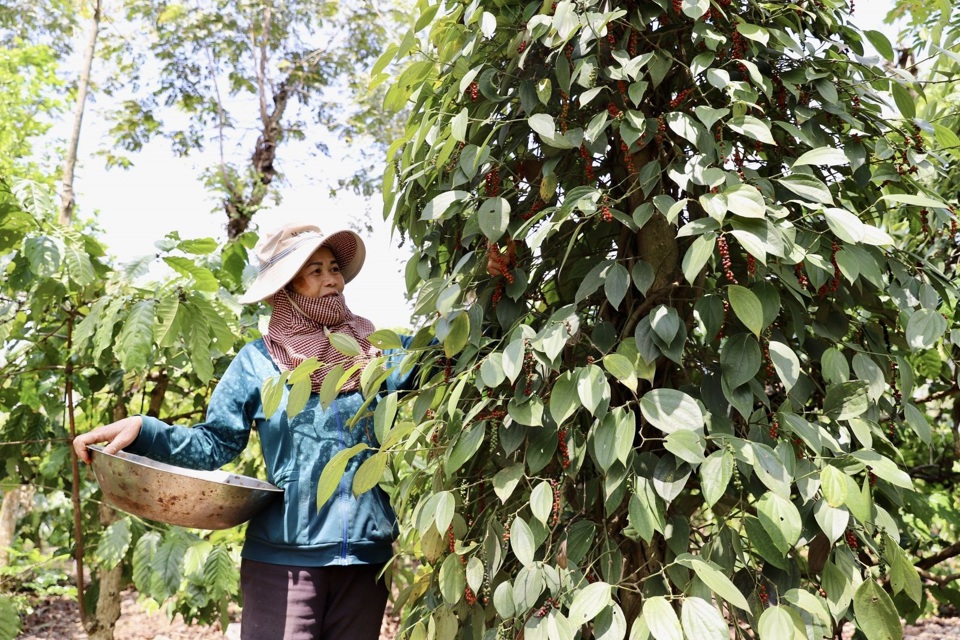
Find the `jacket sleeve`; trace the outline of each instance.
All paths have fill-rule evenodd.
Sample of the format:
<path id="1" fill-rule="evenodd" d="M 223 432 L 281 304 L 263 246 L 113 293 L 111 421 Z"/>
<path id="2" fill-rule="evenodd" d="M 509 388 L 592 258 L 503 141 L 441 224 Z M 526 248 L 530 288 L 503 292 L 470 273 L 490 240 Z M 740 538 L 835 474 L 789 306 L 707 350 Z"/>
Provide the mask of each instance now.
<path id="1" fill-rule="evenodd" d="M 260 395 L 261 380 L 257 379 L 252 367 L 246 365 L 249 354 L 249 349 L 243 349 L 231 363 L 212 393 L 205 421 L 193 427 L 169 425 L 158 419 L 142 415 L 143 426 L 137 439 L 125 450 L 156 460 L 189 468 L 210 470 L 217 469 L 234 459 L 245 447 L 248 441 L 250 429 L 261 402 Z"/>

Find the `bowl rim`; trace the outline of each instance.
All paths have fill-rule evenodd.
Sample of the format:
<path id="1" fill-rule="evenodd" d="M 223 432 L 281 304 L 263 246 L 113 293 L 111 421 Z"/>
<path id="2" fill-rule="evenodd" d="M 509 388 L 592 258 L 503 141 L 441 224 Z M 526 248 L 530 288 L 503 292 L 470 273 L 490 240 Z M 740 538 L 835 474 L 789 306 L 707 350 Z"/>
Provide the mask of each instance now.
<path id="1" fill-rule="evenodd" d="M 120 450 L 117 454 L 107 452 L 102 445 L 92 444 L 87 447 L 92 453 L 119 460 L 153 471 L 162 471 L 185 477 L 228 487 L 248 489 L 280 494 L 284 493 L 283 489 L 269 482 L 253 477 L 220 470 L 212 471 L 195 469 L 169 464 L 136 454 Z M 91 456 L 91 466 L 95 457 Z"/>

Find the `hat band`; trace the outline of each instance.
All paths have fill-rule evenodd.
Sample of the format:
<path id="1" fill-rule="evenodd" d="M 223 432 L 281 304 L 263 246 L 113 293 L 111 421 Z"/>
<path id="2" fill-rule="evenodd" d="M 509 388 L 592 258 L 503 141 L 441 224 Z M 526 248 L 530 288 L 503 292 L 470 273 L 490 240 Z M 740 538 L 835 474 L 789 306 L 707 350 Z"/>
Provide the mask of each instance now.
<path id="1" fill-rule="evenodd" d="M 315 232 L 305 232 L 299 236 L 299 238 L 297 242 L 260 265 L 259 269 L 259 273 L 262 274 L 296 249 L 306 241 L 323 236 Z"/>

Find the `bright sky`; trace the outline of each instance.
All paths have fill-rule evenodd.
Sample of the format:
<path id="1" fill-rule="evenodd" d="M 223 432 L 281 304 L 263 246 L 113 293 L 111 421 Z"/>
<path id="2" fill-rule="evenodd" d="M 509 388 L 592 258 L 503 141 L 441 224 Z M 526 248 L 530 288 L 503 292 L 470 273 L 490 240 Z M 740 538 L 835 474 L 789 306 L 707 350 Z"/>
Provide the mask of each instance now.
<path id="1" fill-rule="evenodd" d="M 100 226 L 105 230 L 104 239 L 111 253 L 122 262 L 155 252 L 154 241 L 176 229 L 182 238 L 212 237 L 224 241 L 226 216 L 200 182 L 199 173 L 212 162 L 212 158 L 173 158 L 164 142 L 154 142 L 133 157 L 134 168 L 105 170 L 100 159 L 88 157 L 76 177 L 77 200 L 86 212 L 97 210 Z M 348 304 L 355 313 L 367 317 L 378 327 L 403 327 L 409 324 L 410 311 L 404 297 L 405 287 L 402 274 L 410 249 L 398 249 L 399 238 L 391 239 L 388 223 L 382 221 L 380 198 L 368 201 L 347 192 L 331 200 L 326 181 L 346 176 L 346 169 L 337 158 L 309 157 L 298 149 L 288 156 L 282 146 L 279 153 L 285 177 L 281 204 L 258 212 L 252 221 L 261 229 L 270 229 L 292 221 L 311 221 L 327 232 L 350 227 L 352 222 L 370 220 L 374 227 L 374 234 L 363 234 L 367 250 L 366 262 L 359 276 L 345 290 Z M 85 125 L 80 153 L 89 152 L 99 145 L 96 127 Z"/>
<path id="2" fill-rule="evenodd" d="M 165 142 L 153 142 L 132 157 L 134 168 L 106 170 L 101 159 L 90 155 L 103 144 L 96 103 L 87 105 L 79 154 L 82 161 L 75 178 L 77 200 L 85 216 L 96 210 L 110 252 L 122 261 L 155 252 L 153 242 L 175 229 L 184 238 L 212 237 L 224 241 L 225 215 L 200 182 L 200 171 L 217 160 L 212 154 L 185 158 L 174 158 Z M 351 167 L 344 165 L 336 145 L 331 146 L 332 157 L 310 157 L 303 146 L 298 147 L 282 146 L 278 153 L 285 182 L 282 186 L 282 203 L 279 207 L 262 210 L 255 215 L 254 222 L 260 229 L 268 229 L 295 220 L 315 221 L 325 232 L 348 227 L 352 221 L 369 219 L 374 225 L 374 234 L 365 236 L 367 258 L 363 271 L 346 289 L 348 303 L 354 312 L 369 318 L 377 327 L 395 327 L 409 325 L 410 308 L 404 294 L 403 268 L 410 254 L 409 248 L 398 249 L 399 237 L 391 237 L 389 223 L 382 222 L 380 197 L 368 202 L 348 192 L 330 198 L 329 185 L 350 172 Z M 859 0 L 854 21 L 862 28 L 883 31 L 896 45 L 893 28 L 881 22 L 893 4 L 893 0 Z M 253 147 L 242 152 L 248 155 Z"/>

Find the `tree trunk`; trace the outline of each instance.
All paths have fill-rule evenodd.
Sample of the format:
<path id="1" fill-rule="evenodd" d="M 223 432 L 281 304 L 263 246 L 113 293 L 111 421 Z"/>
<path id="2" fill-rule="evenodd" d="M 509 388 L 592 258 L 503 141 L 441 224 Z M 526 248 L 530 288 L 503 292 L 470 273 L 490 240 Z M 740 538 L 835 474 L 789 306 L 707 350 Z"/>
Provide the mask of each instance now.
<path id="1" fill-rule="evenodd" d="M 21 488 L 16 486 L 4 493 L 2 503 L 0 507 L 0 567 L 6 567 L 9 562 L 9 549 L 13 544 L 14 539 L 16 532 L 16 526 L 19 518 L 20 506 Z"/>
<path id="2" fill-rule="evenodd" d="M 121 611 L 121 599 L 120 594 L 122 583 L 123 563 L 119 562 L 114 568 L 106 570 L 98 569 L 99 591 L 96 608 L 94 614 L 90 619 L 90 626 L 88 633 L 90 640 L 114 640 L 114 630 Z M 102 502 L 99 508 L 99 518 L 102 525 L 106 527 L 118 520 L 117 511 Z"/>
<path id="3" fill-rule="evenodd" d="M 67 154 L 63 168 L 61 190 L 61 202 L 59 220 L 60 225 L 69 225 L 72 220 L 72 214 L 75 203 L 73 185 L 75 167 L 77 159 L 77 152 L 85 104 L 89 88 L 92 65 L 95 53 L 101 15 L 101 0 L 93 0 L 93 11 L 88 39 L 84 54 L 84 59 L 77 89 L 73 128 L 67 149 Z"/>
<path id="4" fill-rule="evenodd" d="M 121 600 L 120 593 L 122 585 L 123 563 L 121 562 L 111 569 L 98 569 L 97 574 L 99 589 L 96 608 L 88 618 L 86 627 L 90 640 L 113 640 L 116 622 L 119 618 L 121 609 Z M 101 503 L 99 507 L 99 519 L 104 528 L 118 520 L 117 512 L 105 503 Z M 120 420 L 126 417 L 128 413 L 122 395 L 118 395 L 112 412 L 114 421 Z"/>

